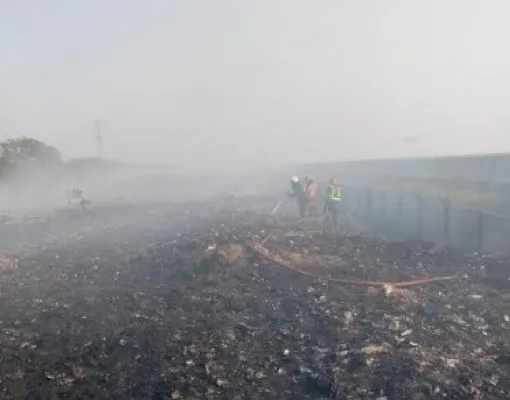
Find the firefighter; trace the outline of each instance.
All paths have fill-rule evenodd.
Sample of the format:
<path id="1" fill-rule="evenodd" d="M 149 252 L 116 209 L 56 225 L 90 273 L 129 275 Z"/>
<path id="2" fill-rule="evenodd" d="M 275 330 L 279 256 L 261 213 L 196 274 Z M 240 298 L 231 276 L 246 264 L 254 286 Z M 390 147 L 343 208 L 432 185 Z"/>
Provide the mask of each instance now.
<path id="1" fill-rule="evenodd" d="M 71 197 L 68 201 L 68 204 L 73 204 L 71 203 L 75 202 L 80 206 L 83 211 L 88 211 L 88 207 L 91 203 L 89 200 L 84 197 L 84 192 L 82 189 L 78 188 L 74 188 L 71 192 Z"/>
<path id="2" fill-rule="evenodd" d="M 333 229 L 335 233 L 337 233 L 338 227 L 338 214 L 340 210 L 341 202 L 342 200 L 341 189 L 337 182 L 337 178 L 333 177 L 330 181 L 330 184 L 327 189 L 326 196 L 325 216 L 326 220 L 332 219 L 333 223 Z"/>
<path id="3" fill-rule="evenodd" d="M 305 218 L 308 201 L 305 189 L 299 181 L 299 177 L 295 176 L 291 178 L 291 190 L 288 195 L 295 198 L 298 204 L 299 213 L 301 218 Z"/>
<path id="4" fill-rule="evenodd" d="M 313 179 L 309 178 L 305 178 L 306 186 L 306 191 L 308 202 L 308 217 L 316 217 L 319 213 L 319 187 L 317 183 Z"/>

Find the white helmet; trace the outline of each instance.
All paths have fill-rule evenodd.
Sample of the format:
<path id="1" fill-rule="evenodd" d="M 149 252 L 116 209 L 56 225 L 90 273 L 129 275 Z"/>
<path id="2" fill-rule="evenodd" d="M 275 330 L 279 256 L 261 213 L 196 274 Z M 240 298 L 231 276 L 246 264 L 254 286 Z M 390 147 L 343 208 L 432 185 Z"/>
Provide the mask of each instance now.
<path id="1" fill-rule="evenodd" d="M 293 176 L 291 179 L 291 181 L 295 183 L 299 182 L 299 178 L 297 176 Z"/>

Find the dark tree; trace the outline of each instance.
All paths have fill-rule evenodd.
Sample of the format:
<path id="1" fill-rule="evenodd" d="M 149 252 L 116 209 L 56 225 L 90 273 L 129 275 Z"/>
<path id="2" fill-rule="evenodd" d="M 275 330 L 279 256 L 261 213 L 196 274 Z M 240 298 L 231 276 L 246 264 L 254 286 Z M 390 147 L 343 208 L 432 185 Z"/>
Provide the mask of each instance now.
<path id="1" fill-rule="evenodd" d="M 54 147 L 32 138 L 21 137 L 7 140 L 0 143 L 0 175 L 6 176 L 20 168 L 30 167 L 31 166 L 36 168 L 41 167 L 47 167 L 54 166 L 61 163 L 61 159 L 59 151 Z"/>

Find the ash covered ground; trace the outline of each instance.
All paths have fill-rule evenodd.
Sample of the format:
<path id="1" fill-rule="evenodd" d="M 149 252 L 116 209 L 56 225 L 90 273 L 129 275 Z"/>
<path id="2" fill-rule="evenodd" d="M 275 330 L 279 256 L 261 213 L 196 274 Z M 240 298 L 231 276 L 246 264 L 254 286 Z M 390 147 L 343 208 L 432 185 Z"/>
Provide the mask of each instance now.
<path id="1" fill-rule="evenodd" d="M 0 399 L 341 399 L 502 399 L 510 393 L 510 307 L 509 260 L 492 256 L 468 255 L 424 243 L 391 243 L 350 234 L 333 237 L 322 234 L 312 221 L 297 225 L 293 218 L 281 217 L 276 221 L 268 215 L 273 205 L 271 198 L 224 198 L 183 205 L 164 203 L 140 206 L 127 204 L 93 209 L 91 215 L 69 210 L 41 220 L 4 222 L 1 228 L 4 246 L 0 263 Z M 401 288 L 386 283 L 454 275 L 450 280 Z M 344 285 L 331 279 L 377 281 L 370 285 Z M 250 247 L 263 241 L 269 258 Z M 282 266 L 269 257 L 283 259 Z"/>

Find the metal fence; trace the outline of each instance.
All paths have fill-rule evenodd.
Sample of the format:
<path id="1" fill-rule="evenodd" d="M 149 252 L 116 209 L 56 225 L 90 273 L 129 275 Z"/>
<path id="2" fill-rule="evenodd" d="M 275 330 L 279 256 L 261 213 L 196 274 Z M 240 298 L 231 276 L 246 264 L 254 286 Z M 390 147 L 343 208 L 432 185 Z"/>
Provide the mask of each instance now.
<path id="1" fill-rule="evenodd" d="M 422 193 L 415 194 L 390 192 L 363 187 L 350 186 L 344 189 L 344 203 L 349 212 L 376 231 L 390 238 L 398 240 L 424 240 L 454 246 L 465 251 L 510 254 L 510 216 L 503 215 L 486 211 L 466 208 L 453 204 L 449 198 L 429 196 Z"/>

